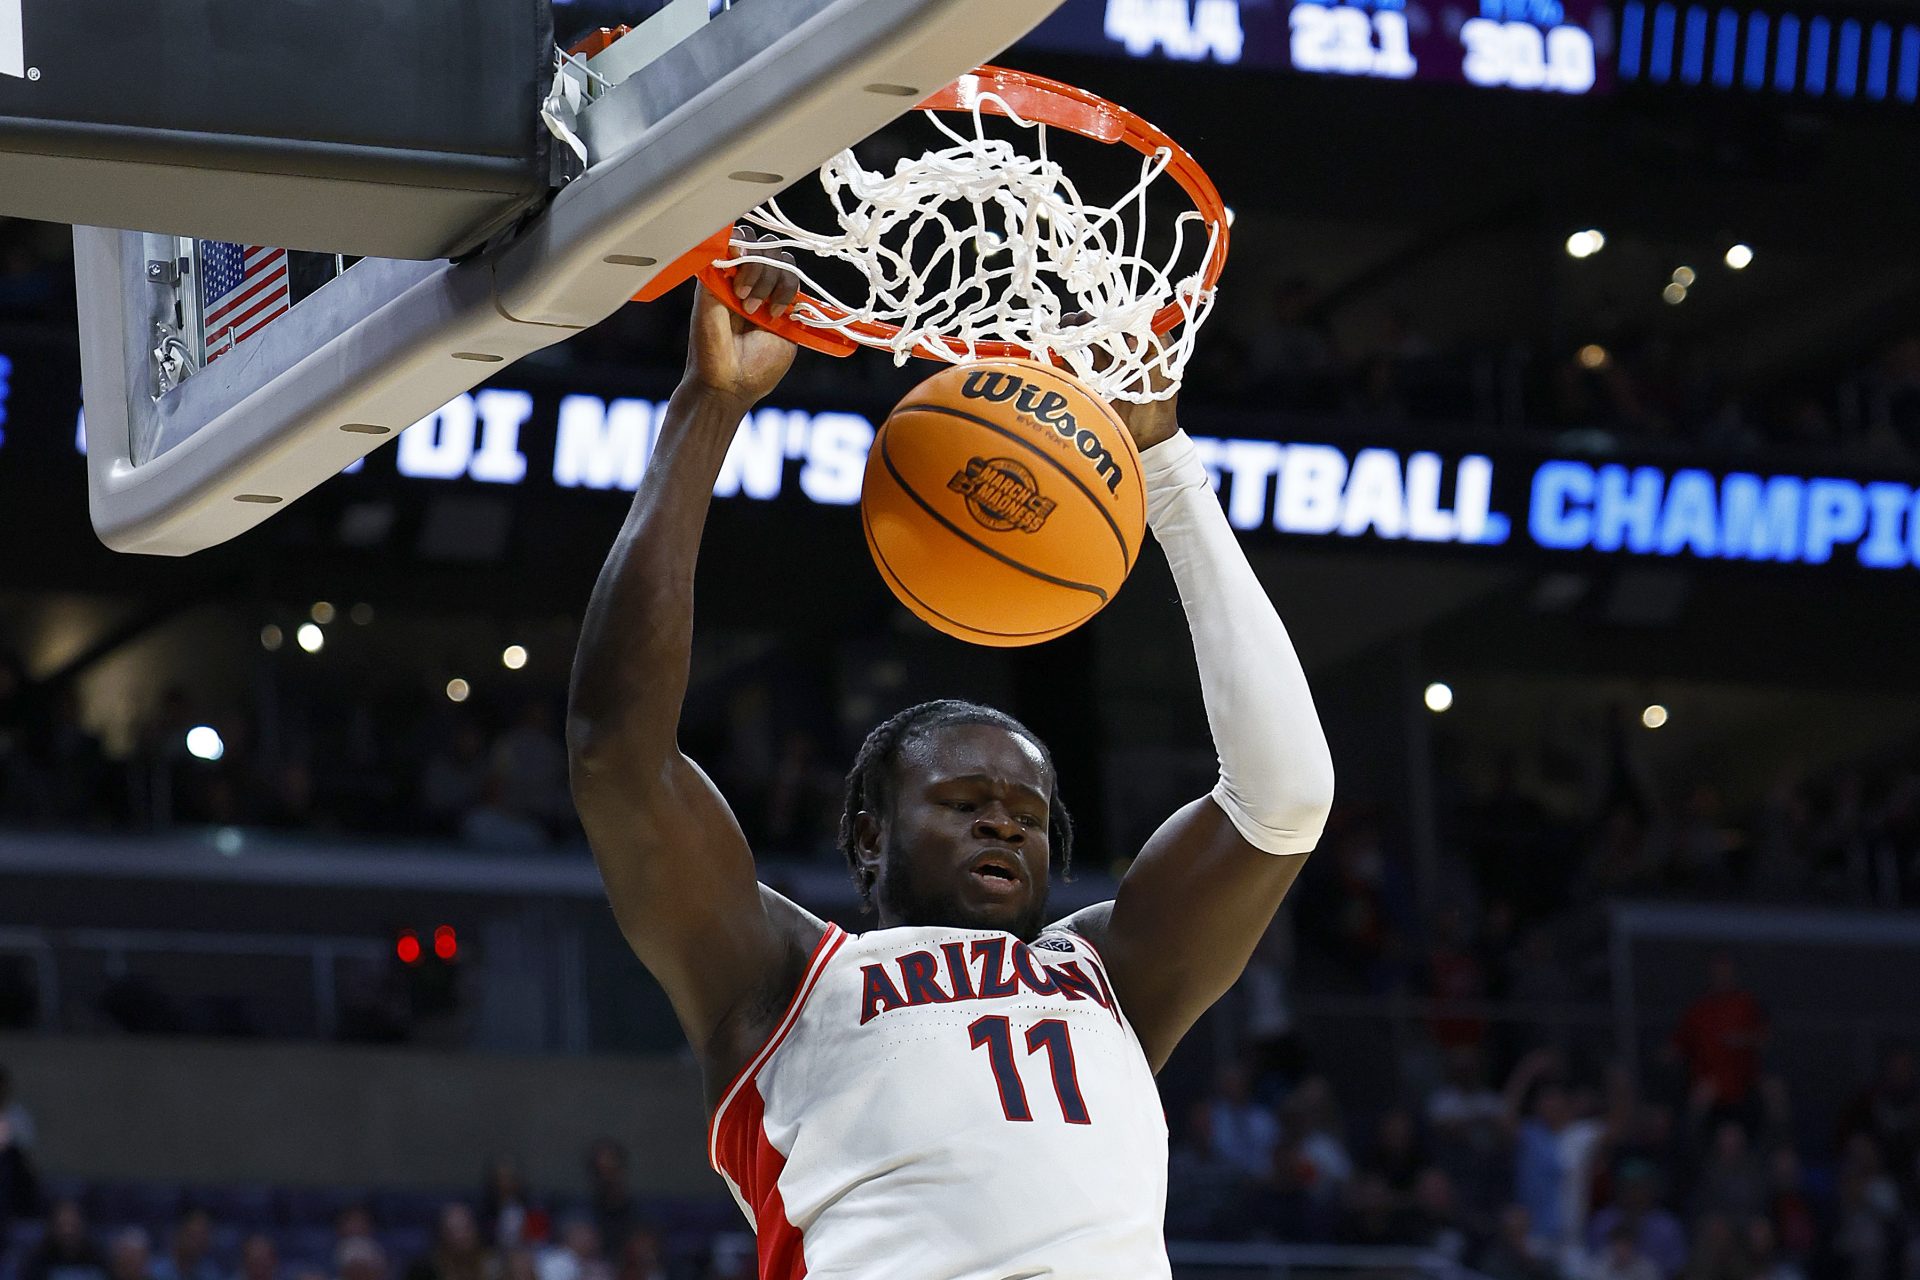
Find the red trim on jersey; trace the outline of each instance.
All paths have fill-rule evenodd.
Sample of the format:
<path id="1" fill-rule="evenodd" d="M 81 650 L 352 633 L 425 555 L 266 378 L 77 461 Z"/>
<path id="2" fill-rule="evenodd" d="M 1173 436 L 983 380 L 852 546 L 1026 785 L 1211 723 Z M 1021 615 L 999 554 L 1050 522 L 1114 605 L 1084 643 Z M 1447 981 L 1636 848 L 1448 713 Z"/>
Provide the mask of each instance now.
<path id="1" fill-rule="evenodd" d="M 730 1166 L 722 1155 L 723 1134 L 734 1139 L 729 1145 L 734 1154 L 744 1157 L 753 1149 L 727 1120 L 728 1107 L 773 1055 L 795 1024 L 807 998 L 820 979 L 828 963 L 848 936 L 837 926 L 830 923 L 813 950 L 806 973 L 796 989 L 782 1018 L 761 1049 L 736 1075 L 723 1093 L 709 1124 L 709 1164 L 718 1172 L 731 1179 L 750 1203 L 758 1204 L 760 1189 L 740 1174 L 750 1174 L 754 1166 L 744 1158 L 738 1166 Z M 755 1119 L 750 1134 L 764 1134 L 759 1119 L 762 1111 L 756 1088 L 754 1107 Z"/>
<path id="2" fill-rule="evenodd" d="M 750 1081 L 724 1125 L 721 1140 L 732 1177 L 754 1209 L 759 1280 L 804 1280 L 806 1273 L 802 1234 L 788 1219 L 778 1184 L 786 1159 L 767 1139 L 764 1127 L 764 1100 L 755 1081 Z"/>

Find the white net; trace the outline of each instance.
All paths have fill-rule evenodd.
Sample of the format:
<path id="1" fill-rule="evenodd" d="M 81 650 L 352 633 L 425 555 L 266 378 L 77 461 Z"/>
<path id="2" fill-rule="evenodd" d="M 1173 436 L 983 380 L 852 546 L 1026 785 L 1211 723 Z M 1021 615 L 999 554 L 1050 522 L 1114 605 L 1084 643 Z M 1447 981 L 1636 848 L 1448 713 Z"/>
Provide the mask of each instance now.
<path id="1" fill-rule="evenodd" d="M 999 96 L 987 92 L 1015 126 L 1034 131 L 1036 156 L 1023 155 L 1011 142 L 989 136 L 976 103 L 971 138 L 954 129 L 940 111 L 923 113 L 951 144 L 899 162 L 891 175 L 866 168 L 847 150 L 825 163 L 819 177 L 834 210 L 835 230 L 820 231 L 801 226 L 771 200 L 745 219 L 773 235 L 750 246 L 738 242 L 727 266 L 766 261 L 769 248 L 795 250 L 804 289 L 829 309 L 799 303 L 793 318 L 892 353 L 897 364 L 920 354 L 959 364 L 981 358 L 980 343 L 1007 342 L 1034 354 L 1052 353 L 1101 397 L 1142 403 L 1174 395 L 1214 297 L 1202 284 L 1215 254 L 1223 252 L 1219 231 L 1198 210 L 1180 213 L 1165 258 L 1148 256 L 1147 193 L 1172 158 L 1165 149 L 1143 157 L 1137 182 L 1112 205 L 1088 204 L 1049 150 L 1048 126 L 1023 119 Z M 832 295 L 809 270 L 806 254 L 847 264 L 864 276 L 868 296 L 851 302 Z M 1179 322 L 1157 339 L 1152 321 L 1169 304 L 1178 308 Z M 898 333 L 884 339 L 858 330 L 861 323 L 897 326 Z"/>

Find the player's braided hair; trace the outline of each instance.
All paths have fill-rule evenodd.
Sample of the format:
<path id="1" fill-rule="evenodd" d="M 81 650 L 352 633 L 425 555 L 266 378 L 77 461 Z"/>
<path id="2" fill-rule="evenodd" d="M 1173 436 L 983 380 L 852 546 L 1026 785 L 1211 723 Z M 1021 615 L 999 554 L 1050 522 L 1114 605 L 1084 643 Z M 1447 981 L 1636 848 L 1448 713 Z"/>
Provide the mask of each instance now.
<path id="1" fill-rule="evenodd" d="M 993 708 L 961 700 L 946 699 L 922 703 L 905 709 L 874 728 L 863 742 L 847 778 L 844 807 L 839 829 L 839 843 L 866 908 L 872 909 L 873 880 L 861 868 L 855 846 L 855 817 L 861 812 L 888 812 L 894 800 L 895 769 L 903 746 L 930 731 L 956 725 L 983 724 L 996 726 L 1030 741 L 1040 752 L 1049 776 L 1048 825 L 1050 860 L 1064 877 L 1071 871 L 1072 819 L 1059 793 L 1058 776 L 1049 748 L 1029 729 L 1013 717 Z"/>

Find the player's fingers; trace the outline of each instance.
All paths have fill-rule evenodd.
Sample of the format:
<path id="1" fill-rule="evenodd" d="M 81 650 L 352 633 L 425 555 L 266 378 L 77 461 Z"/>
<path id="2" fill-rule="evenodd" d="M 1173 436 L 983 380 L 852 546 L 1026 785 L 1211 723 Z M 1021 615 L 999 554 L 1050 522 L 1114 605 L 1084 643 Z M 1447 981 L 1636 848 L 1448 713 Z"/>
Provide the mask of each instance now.
<path id="1" fill-rule="evenodd" d="M 750 300 L 761 279 L 768 271 L 761 263 L 747 263 L 736 268 L 732 279 L 735 296 L 742 300 Z"/>
<path id="2" fill-rule="evenodd" d="M 800 281 L 797 273 L 791 270 L 776 272 L 776 286 L 771 298 L 771 313 L 777 316 L 785 314 L 791 307 L 799 291 Z M 780 256 L 791 266 L 792 260 L 791 255 L 783 252 Z"/>
<path id="3" fill-rule="evenodd" d="M 781 284 L 781 277 L 786 274 L 775 268 L 758 263 L 758 272 L 748 293 L 743 295 L 745 302 L 745 310 L 750 314 L 758 312 Z"/>

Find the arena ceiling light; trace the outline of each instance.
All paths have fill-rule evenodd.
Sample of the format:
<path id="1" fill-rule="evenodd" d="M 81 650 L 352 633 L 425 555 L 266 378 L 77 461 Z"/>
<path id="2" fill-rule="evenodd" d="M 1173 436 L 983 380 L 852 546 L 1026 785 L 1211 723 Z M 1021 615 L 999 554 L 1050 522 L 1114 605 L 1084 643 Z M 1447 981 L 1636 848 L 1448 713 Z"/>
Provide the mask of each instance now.
<path id="1" fill-rule="evenodd" d="M 1607 239 L 1599 229 L 1587 229 L 1576 232 L 1569 236 L 1565 244 L 1565 249 L 1569 256 L 1578 259 L 1588 258 L 1603 250 Z"/>
<path id="2" fill-rule="evenodd" d="M 1743 270 L 1753 262 L 1754 253 L 1750 246 L 1743 243 L 1737 243 L 1727 248 L 1723 259 L 1728 267 L 1735 270 Z"/>
<path id="3" fill-rule="evenodd" d="M 1641 721 L 1644 727 L 1651 729 L 1657 729 L 1668 723 L 1669 717 L 1668 709 L 1660 704 L 1651 704 L 1645 708 L 1641 714 Z"/>
<path id="4" fill-rule="evenodd" d="M 510 670 L 519 670 L 525 667 L 529 657 L 527 649 L 520 645 L 509 645 L 502 653 L 501 658 L 502 665 Z"/>
<path id="5" fill-rule="evenodd" d="M 1426 686 L 1423 696 L 1424 705 L 1432 712 L 1437 714 L 1447 712 L 1454 704 L 1454 692 L 1448 684 L 1435 681 Z"/>
<path id="6" fill-rule="evenodd" d="M 317 654 L 325 646 L 325 633 L 321 627 L 311 622 L 300 625 L 296 633 L 296 640 L 300 648 L 308 654 Z"/>
<path id="7" fill-rule="evenodd" d="M 224 744 L 219 732 L 210 726 L 200 725 L 189 730 L 186 735 L 186 743 L 189 754 L 197 759 L 210 762 L 219 761 L 224 755 Z"/>

